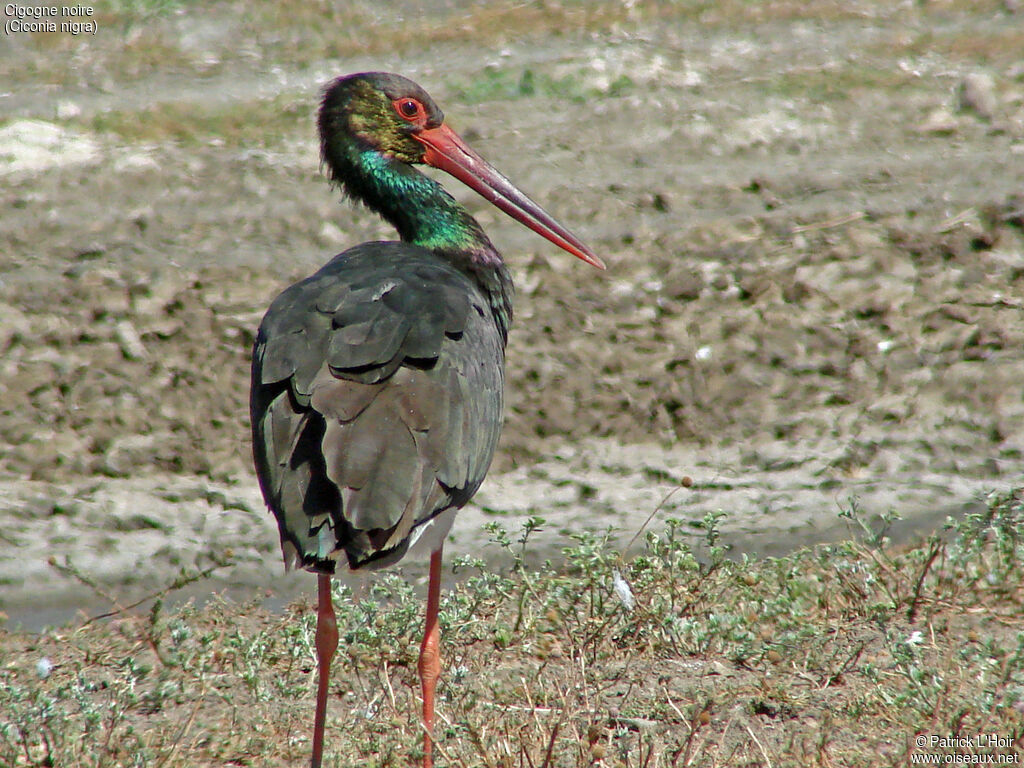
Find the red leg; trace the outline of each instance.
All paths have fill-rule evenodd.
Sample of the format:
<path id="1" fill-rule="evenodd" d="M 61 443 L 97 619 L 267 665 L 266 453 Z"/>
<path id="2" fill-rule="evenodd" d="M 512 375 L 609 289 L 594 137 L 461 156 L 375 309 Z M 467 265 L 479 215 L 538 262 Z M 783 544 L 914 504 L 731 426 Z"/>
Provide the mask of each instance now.
<path id="1" fill-rule="evenodd" d="M 322 759 L 330 665 L 338 643 L 338 635 L 331 591 L 331 576 L 318 573 L 318 607 L 317 626 L 315 638 L 319 670 L 311 768 L 320 768 Z"/>
<path id="2" fill-rule="evenodd" d="M 431 554 L 426 619 L 418 666 L 421 681 L 423 700 L 423 723 L 425 730 L 423 768 L 432 768 L 432 757 L 435 691 L 441 669 L 440 652 L 440 634 L 437 621 L 438 617 L 441 575 L 442 547 Z"/>

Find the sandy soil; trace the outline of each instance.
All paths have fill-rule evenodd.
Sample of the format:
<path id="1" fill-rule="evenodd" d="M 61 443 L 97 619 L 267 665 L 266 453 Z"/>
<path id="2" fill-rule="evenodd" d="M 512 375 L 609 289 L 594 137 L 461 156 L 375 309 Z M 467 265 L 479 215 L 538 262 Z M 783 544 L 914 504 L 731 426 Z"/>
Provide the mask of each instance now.
<path id="1" fill-rule="evenodd" d="M 836 511 L 856 503 L 866 516 L 898 512 L 907 536 L 977 508 L 987 492 L 1020 484 L 1024 433 L 1024 35 L 1000 4 L 927 4 L 910 8 L 879 2 L 816 18 L 660 17 L 641 9 L 594 29 L 540 30 L 493 45 L 466 40 L 376 54 L 334 55 L 300 66 L 238 52 L 234 14 L 196 10 L 149 21 L 176 43 L 180 59 L 109 69 L 111 50 L 129 56 L 136 28 L 102 27 L 95 39 L 54 43 L 28 35 L 4 38 L 0 64 L 15 75 L 0 97 L 0 546 L 0 606 L 14 622 L 32 626 L 103 608 L 95 592 L 48 564 L 55 556 L 127 602 L 228 551 L 235 563 L 202 588 L 272 589 L 279 599 L 312 585 L 304 576 L 282 579 L 274 527 L 260 500 L 251 466 L 246 406 L 249 350 L 260 315 L 275 293 L 350 244 L 392 234 L 370 214 L 341 203 L 320 174 L 312 120 L 318 86 L 336 74 L 372 68 L 400 71 L 427 87 L 470 143 L 597 249 L 611 267 L 603 274 L 588 270 L 458 188 L 511 263 L 518 284 L 517 317 L 508 352 L 508 416 L 498 458 L 482 491 L 457 521 L 450 552 L 481 550 L 487 519 L 515 528 L 529 514 L 549 520 L 537 556 L 557 553 L 565 532 L 613 527 L 625 543 L 657 509 L 651 527 L 670 516 L 697 523 L 710 511 L 728 512 L 724 529 L 736 552 L 775 553 L 848 533 Z M 78 62 L 55 83 L 46 66 L 72 47 Z M 478 7 L 434 10 L 435 17 L 473 20 Z"/>

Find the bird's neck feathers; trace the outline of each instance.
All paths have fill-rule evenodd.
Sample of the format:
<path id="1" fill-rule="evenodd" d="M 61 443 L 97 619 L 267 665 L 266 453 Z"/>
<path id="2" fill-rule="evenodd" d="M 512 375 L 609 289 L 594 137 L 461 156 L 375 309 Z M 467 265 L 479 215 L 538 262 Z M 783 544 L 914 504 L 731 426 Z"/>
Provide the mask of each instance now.
<path id="1" fill-rule="evenodd" d="M 513 291 L 511 277 L 500 255 L 476 220 L 441 185 L 406 163 L 391 158 L 374 149 L 364 149 L 347 142 L 341 146 L 325 147 L 324 159 L 335 182 L 340 184 L 348 196 L 367 205 L 395 227 L 403 241 L 431 250 L 472 275 L 489 296 L 492 310 L 504 336 L 511 322 Z"/>
<path id="2" fill-rule="evenodd" d="M 409 165 L 389 157 L 374 149 L 362 149 L 349 145 L 325 158 L 334 181 L 340 183 L 346 193 L 378 213 L 396 228 L 402 240 L 442 254 L 457 263 L 466 262 L 477 267 L 495 268 L 502 264 L 501 257 L 476 220 L 439 184 Z"/>

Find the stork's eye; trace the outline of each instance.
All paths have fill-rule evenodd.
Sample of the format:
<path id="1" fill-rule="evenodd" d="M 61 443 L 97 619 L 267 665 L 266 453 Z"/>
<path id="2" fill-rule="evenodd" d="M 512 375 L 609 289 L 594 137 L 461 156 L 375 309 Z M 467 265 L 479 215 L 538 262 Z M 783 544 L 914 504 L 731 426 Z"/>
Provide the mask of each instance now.
<path id="1" fill-rule="evenodd" d="M 412 98 L 402 98 L 394 101 L 393 104 L 396 110 L 401 117 L 411 122 L 418 123 L 425 121 L 426 117 L 425 109 L 420 101 Z"/>

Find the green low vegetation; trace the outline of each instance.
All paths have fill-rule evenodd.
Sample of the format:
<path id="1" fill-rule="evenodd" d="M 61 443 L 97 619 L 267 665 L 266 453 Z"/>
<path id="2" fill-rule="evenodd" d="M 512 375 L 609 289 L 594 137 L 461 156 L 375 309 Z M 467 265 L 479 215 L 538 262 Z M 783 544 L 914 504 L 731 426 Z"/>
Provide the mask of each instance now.
<path id="1" fill-rule="evenodd" d="M 492 546 L 511 557 L 511 567 L 498 574 L 483 559 L 462 557 L 451 564 L 459 583 L 444 595 L 441 618 L 445 669 L 440 694 L 436 757 L 440 766 L 500 768 L 554 766 L 873 766 L 909 764 L 912 753 L 957 754 L 963 763 L 999 754 L 1019 761 L 1024 733 L 1024 491 L 990 498 L 986 513 L 965 518 L 914 546 L 893 549 L 884 537 L 890 519 L 868 521 L 854 504 L 845 514 L 855 535 L 849 541 L 766 560 L 730 559 L 718 540 L 719 515 L 702 523 L 704 559 L 696 557 L 677 519 L 650 533 L 641 552 L 625 560 L 604 535 L 577 535 L 564 549 L 564 565 L 528 569 L 524 556 L 544 522 L 536 517 L 518 534 L 491 525 Z M 293 605 L 283 616 L 225 602 L 167 610 L 159 600 L 145 616 L 125 613 L 33 635 L 0 631 L 0 764 L 7 766 L 301 765 L 307 758 L 315 681 L 314 613 L 308 605 Z M 385 574 L 360 602 L 340 587 L 337 596 L 341 649 L 334 666 L 328 724 L 327 766 L 407 766 L 419 756 L 417 654 L 423 606 L 410 583 Z M 971 746 L 917 750 L 917 737 L 971 736 Z M 980 744 L 978 733 L 1003 738 L 1002 746 Z"/>
<path id="2" fill-rule="evenodd" d="M 80 127 L 102 134 L 112 134 L 127 142 L 175 142 L 187 147 L 213 142 L 249 148 L 270 145 L 284 136 L 305 138 L 312 131 L 309 99 L 278 96 L 273 98 L 221 104 L 202 105 L 180 102 L 159 102 L 142 109 L 110 110 L 96 113 L 87 119 L 73 121 Z"/>

